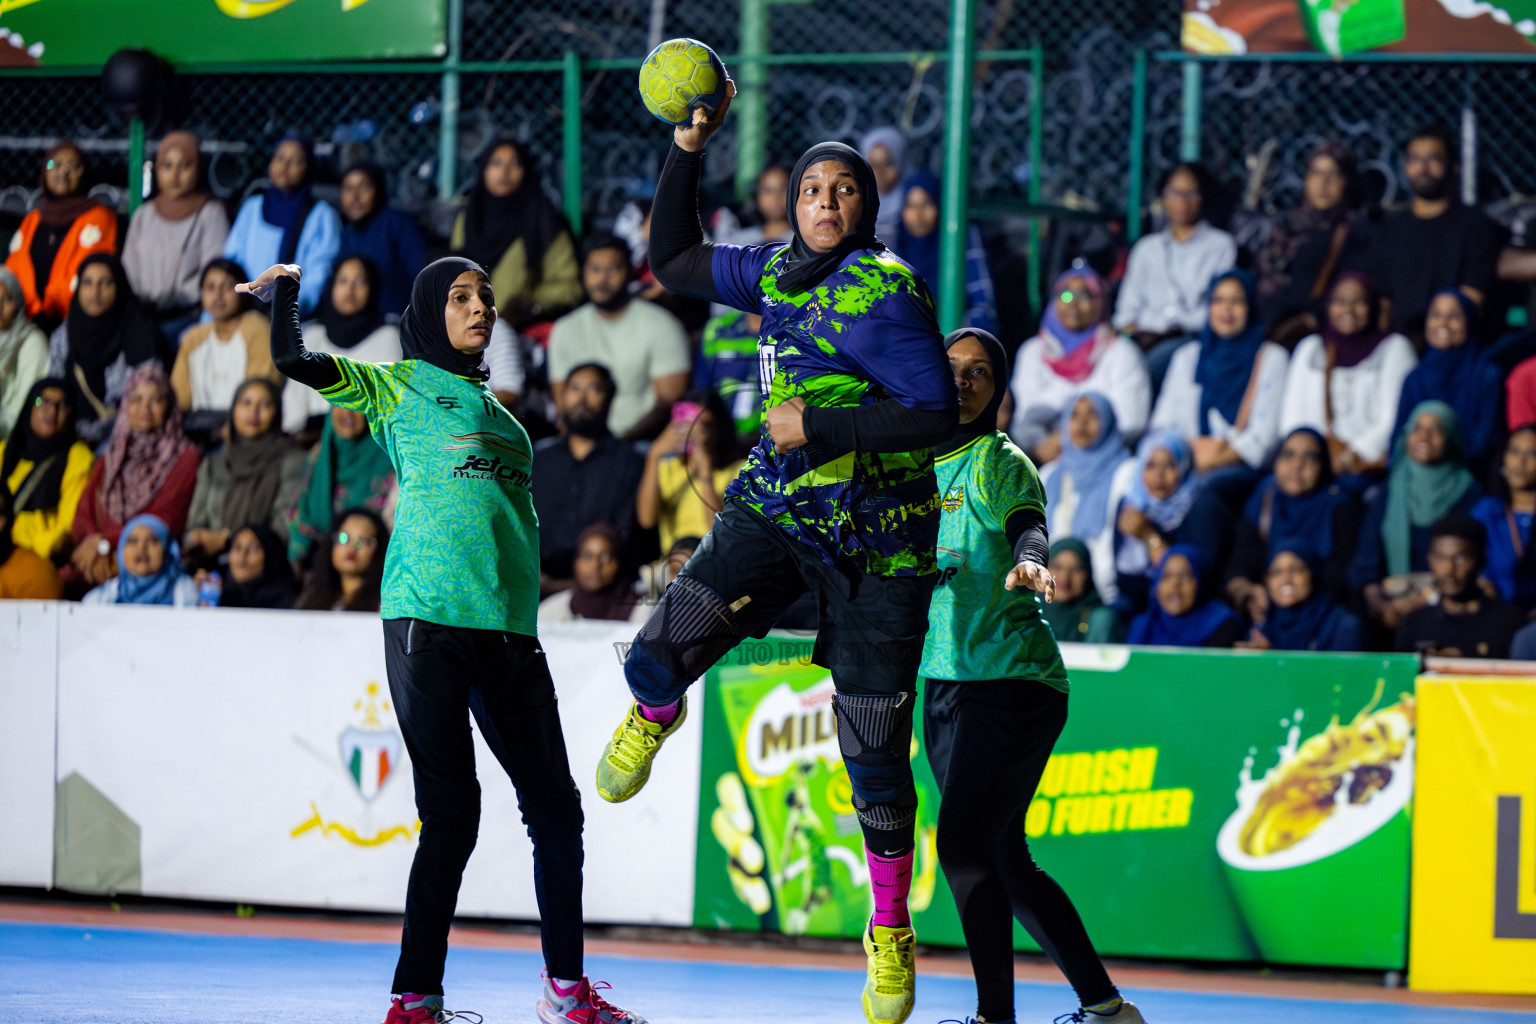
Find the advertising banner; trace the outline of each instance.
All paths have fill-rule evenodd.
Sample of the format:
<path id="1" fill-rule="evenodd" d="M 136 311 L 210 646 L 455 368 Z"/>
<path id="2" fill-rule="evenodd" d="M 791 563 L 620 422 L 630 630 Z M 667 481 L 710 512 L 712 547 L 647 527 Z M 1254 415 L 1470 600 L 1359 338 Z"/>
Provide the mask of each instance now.
<path id="1" fill-rule="evenodd" d="M 1072 680 L 1071 718 L 1051 758 L 1024 825 L 1037 859 L 1071 894 L 1101 951 L 1110 955 L 1245 960 L 1389 969 L 1405 965 L 1410 804 L 1413 790 L 1414 658 L 1397 656 L 1171 652 L 1064 645 Z M 838 749 L 828 673 L 808 663 L 809 642 L 777 636 L 743 645 L 707 676 L 695 922 L 700 927 L 854 937 L 864 925 L 871 906 L 860 835 Z M 934 854 L 937 793 L 918 735 L 911 749 L 920 802 L 912 906 L 920 942 L 963 945 L 956 912 Z M 1016 927 L 1019 949 L 1036 949 Z"/>
<path id="2" fill-rule="evenodd" d="M 0 885 L 47 886 L 52 882 L 54 834 L 54 781 L 53 776 L 57 625 L 58 605 L 53 603 L 0 601 L 0 722 L 4 722 L 5 738 L 0 744 L 0 803 L 4 824 L 0 829 Z"/>
<path id="3" fill-rule="evenodd" d="M 56 886 L 83 891 L 128 892 L 242 902 L 400 911 L 419 829 L 410 766 L 388 692 L 380 621 L 367 615 L 229 610 L 177 612 L 172 609 L 73 605 L 60 612 L 57 801 L 59 819 Z M 576 623 L 544 630 L 541 638 L 557 686 L 570 761 L 586 814 L 585 909 L 591 922 L 691 923 L 699 732 L 686 730 L 672 740 L 644 792 L 620 807 L 601 802 L 594 789 L 594 768 L 607 737 L 631 700 L 612 644 L 632 640 L 633 627 L 623 623 Z M 479 840 L 464 877 L 459 914 L 536 919 L 531 853 L 512 785 L 474 728 L 473 739 L 482 800 Z M 665 878 L 666 885 L 636 884 L 645 878 Z"/>
<path id="4" fill-rule="evenodd" d="M 120 48 L 148 48 L 174 64 L 192 61 L 249 63 L 386 58 L 440 57 L 445 54 L 445 0 L 0 0 L 0 66 L 98 66 Z"/>
<path id="5" fill-rule="evenodd" d="M 1536 994 L 1536 679 L 1424 677 L 1418 682 L 1421 722 L 1418 756 L 1421 785 L 1416 800 L 1413 840 L 1412 938 L 1409 977 L 1411 988 L 1441 991 Z"/>
<path id="6" fill-rule="evenodd" d="M 1397 53 L 1505 53 L 1536 54 L 1536 2 L 1529 0 L 1262 0 L 1185 0 L 1181 37 L 1186 52 L 1213 55 L 1316 52 L 1342 57 L 1374 51 Z"/>

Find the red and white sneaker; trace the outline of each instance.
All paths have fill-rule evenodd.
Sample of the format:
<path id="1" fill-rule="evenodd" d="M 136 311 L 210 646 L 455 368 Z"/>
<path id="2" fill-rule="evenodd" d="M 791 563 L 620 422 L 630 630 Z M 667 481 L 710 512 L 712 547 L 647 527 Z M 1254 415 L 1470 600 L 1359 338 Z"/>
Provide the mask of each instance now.
<path id="1" fill-rule="evenodd" d="M 455 1021 L 462 1021 L 466 1024 L 483 1024 L 483 1018 L 478 1014 L 470 1012 L 454 1012 L 443 1009 L 441 996 L 408 993 L 393 996 L 389 1010 L 383 1024 L 448 1024 Z"/>
<path id="2" fill-rule="evenodd" d="M 543 976 L 544 994 L 536 1003 L 536 1015 L 541 1024 L 647 1024 L 644 1018 L 633 1012 L 625 1010 L 608 1002 L 597 993 L 612 987 L 607 982 L 599 981 L 594 984 L 584 975 L 578 984 L 569 989 L 560 988 L 545 972 Z"/>

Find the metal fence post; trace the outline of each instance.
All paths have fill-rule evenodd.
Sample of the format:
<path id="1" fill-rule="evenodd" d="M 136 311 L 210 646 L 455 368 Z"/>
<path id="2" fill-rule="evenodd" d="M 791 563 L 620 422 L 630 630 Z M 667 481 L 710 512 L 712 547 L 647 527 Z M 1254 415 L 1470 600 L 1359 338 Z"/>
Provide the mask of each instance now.
<path id="1" fill-rule="evenodd" d="M 1143 190 L 1143 170 L 1147 93 L 1147 52 L 1139 48 L 1134 54 L 1130 137 L 1128 141 L 1129 157 L 1126 211 L 1128 240 L 1133 243 L 1139 238 L 1141 231 L 1141 209 Z"/>
<path id="2" fill-rule="evenodd" d="M 738 201 L 745 201 L 754 194 L 757 177 L 766 159 L 768 66 L 761 60 L 768 50 L 770 0 L 742 0 L 740 34 L 740 95 L 736 126 L 737 150 L 735 189 Z"/>
<path id="3" fill-rule="evenodd" d="M 446 17 L 447 49 L 443 66 L 439 120 L 438 172 L 437 179 L 439 200 L 447 201 L 455 195 L 457 185 L 458 140 L 457 136 L 460 102 L 460 75 L 459 68 L 462 46 L 463 0 L 448 0 Z"/>
<path id="4" fill-rule="evenodd" d="M 970 128 L 972 109 L 972 84 L 975 50 L 974 30 L 975 0 L 951 0 L 950 40 L 947 89 L 942 218 L 939 281 L 939 318 L 941 329 L 947 332 L 961 326 L 965 311 L 966 247 L 969 232 Z"/>
<path id="5" fill-rule="evenodd" d="M 1191 162 L 1199 161 L 1201 154 L 1202 100 L 1203 77 L 1201 62 L 1187 58 L 1183 65 L 1180 160 Z"/>
<path id="6" fill-rule="evenodd" d="M 1028 198 L 1031 205 L 1036 208 L 1031 217 L 1028 238 L 1028 261 L 1031 277 L 1029 296 L 1031 312 L 1038 316 L 1043 309 L 1043 280 L 1041 262 L 1042 247 L 1040 206 L 1042 201 L 1043 145 L 1043 52 L 1037 40 L 1030 60 L 1031 76 L 1031 102 L 1028 156 L 1030 167 Z"/>
<path id="7" fill-rule="evenodd" d="M 581 233 L 583 218 L 581 150 L 582 135 L 581 114 L 581 58 L 575 50 L 565 50 L 562 64 L 562 103 L 563 121 L 562 144 L 563 179 L 563 199 L 565 212 L 574 232 Z"/>
<path id="8" fill-rule="evenodd" d="M 127 161 L 128 166 L 127 201 L 130 218 L 143 201 L 144 189 L 145 123 L 141 117 L 135 115 L 130 118 Z"/>

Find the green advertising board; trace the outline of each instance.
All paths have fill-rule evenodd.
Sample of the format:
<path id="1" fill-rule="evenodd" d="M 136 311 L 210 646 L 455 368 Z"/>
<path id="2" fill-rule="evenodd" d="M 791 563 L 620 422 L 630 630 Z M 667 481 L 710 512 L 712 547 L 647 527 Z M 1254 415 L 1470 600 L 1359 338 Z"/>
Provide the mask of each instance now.
<path id="1" fill-rule="evenodd" d="M 1071 894 L 1101 952 L 1109 955 L 1232 960 L 1393 969 L 1405 963 L 1415 659 L 1401 656 L 1170 652 L 1065 645 L 1072 681 L 1071 716 L 1026 817 L 1025 830 L 1037 859 Z M 860 834 L 837 745 L 830 675 L 809 662 L 809 641 L 777 636 L 744 645 L 708 674 L 695 909 L 697 927 L 856 937 L 871 907 Z M 911 748 L 920 801 L 912 906 L 919 942 L 964 946 L 957 915 L 935 855 L 936 786 L 918 735 Z M 1017 948 L 1038 949 L 1016 925 Z"/>
<path id="2" fill-rule="evenodd" d="M 387 58 L 442 57 L 445 53 L 445 0 L 0 0 L 0 24 L 9 35 L 0 64 L 15 65 L 99 66 L 115 51 L 131 47 L 149 49 L 175 64 L 190 62 L 231 62 L 250 63 Z"/>

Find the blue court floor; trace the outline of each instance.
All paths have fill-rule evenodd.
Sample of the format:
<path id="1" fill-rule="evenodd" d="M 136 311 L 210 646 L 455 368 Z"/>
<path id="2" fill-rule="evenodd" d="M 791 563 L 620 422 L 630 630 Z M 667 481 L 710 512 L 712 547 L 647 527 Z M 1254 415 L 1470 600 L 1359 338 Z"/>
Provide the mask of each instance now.
<path id="1" fill-rule="evenodd" d="M 0 1021 L 33 1024 L 237 1024 L 377 1024 L 383 1017 L 397 946 L 381 943 L 195 934 L 136 929 L 0 922 Z M 861 1024 L 861 973 L 848 970 L 714 963 L 610 955 L 588 957 L 587 974 L 612 982 L 615 1002 L 643 1013 L 653 1024 L 780 1024 L 834 1022 Z M 1156 990 L 1127 991 L 1153 1024 L 1536 1024 L 1536 1013 Z M 532 1023 L 541 959 L 531 952 L 457 947 L 449 955 L 446 982 L 449 1008 L 477 1011 L 491 1024 Z M 920 975 L 913 1024 L 963 1018 L 975 1008 L 973 983 L 966 977 Z M 1020 983 L 1016 989 L 1019 1024 L 1045 1024 L 1076 1007 L 1067 985 Z"/>

